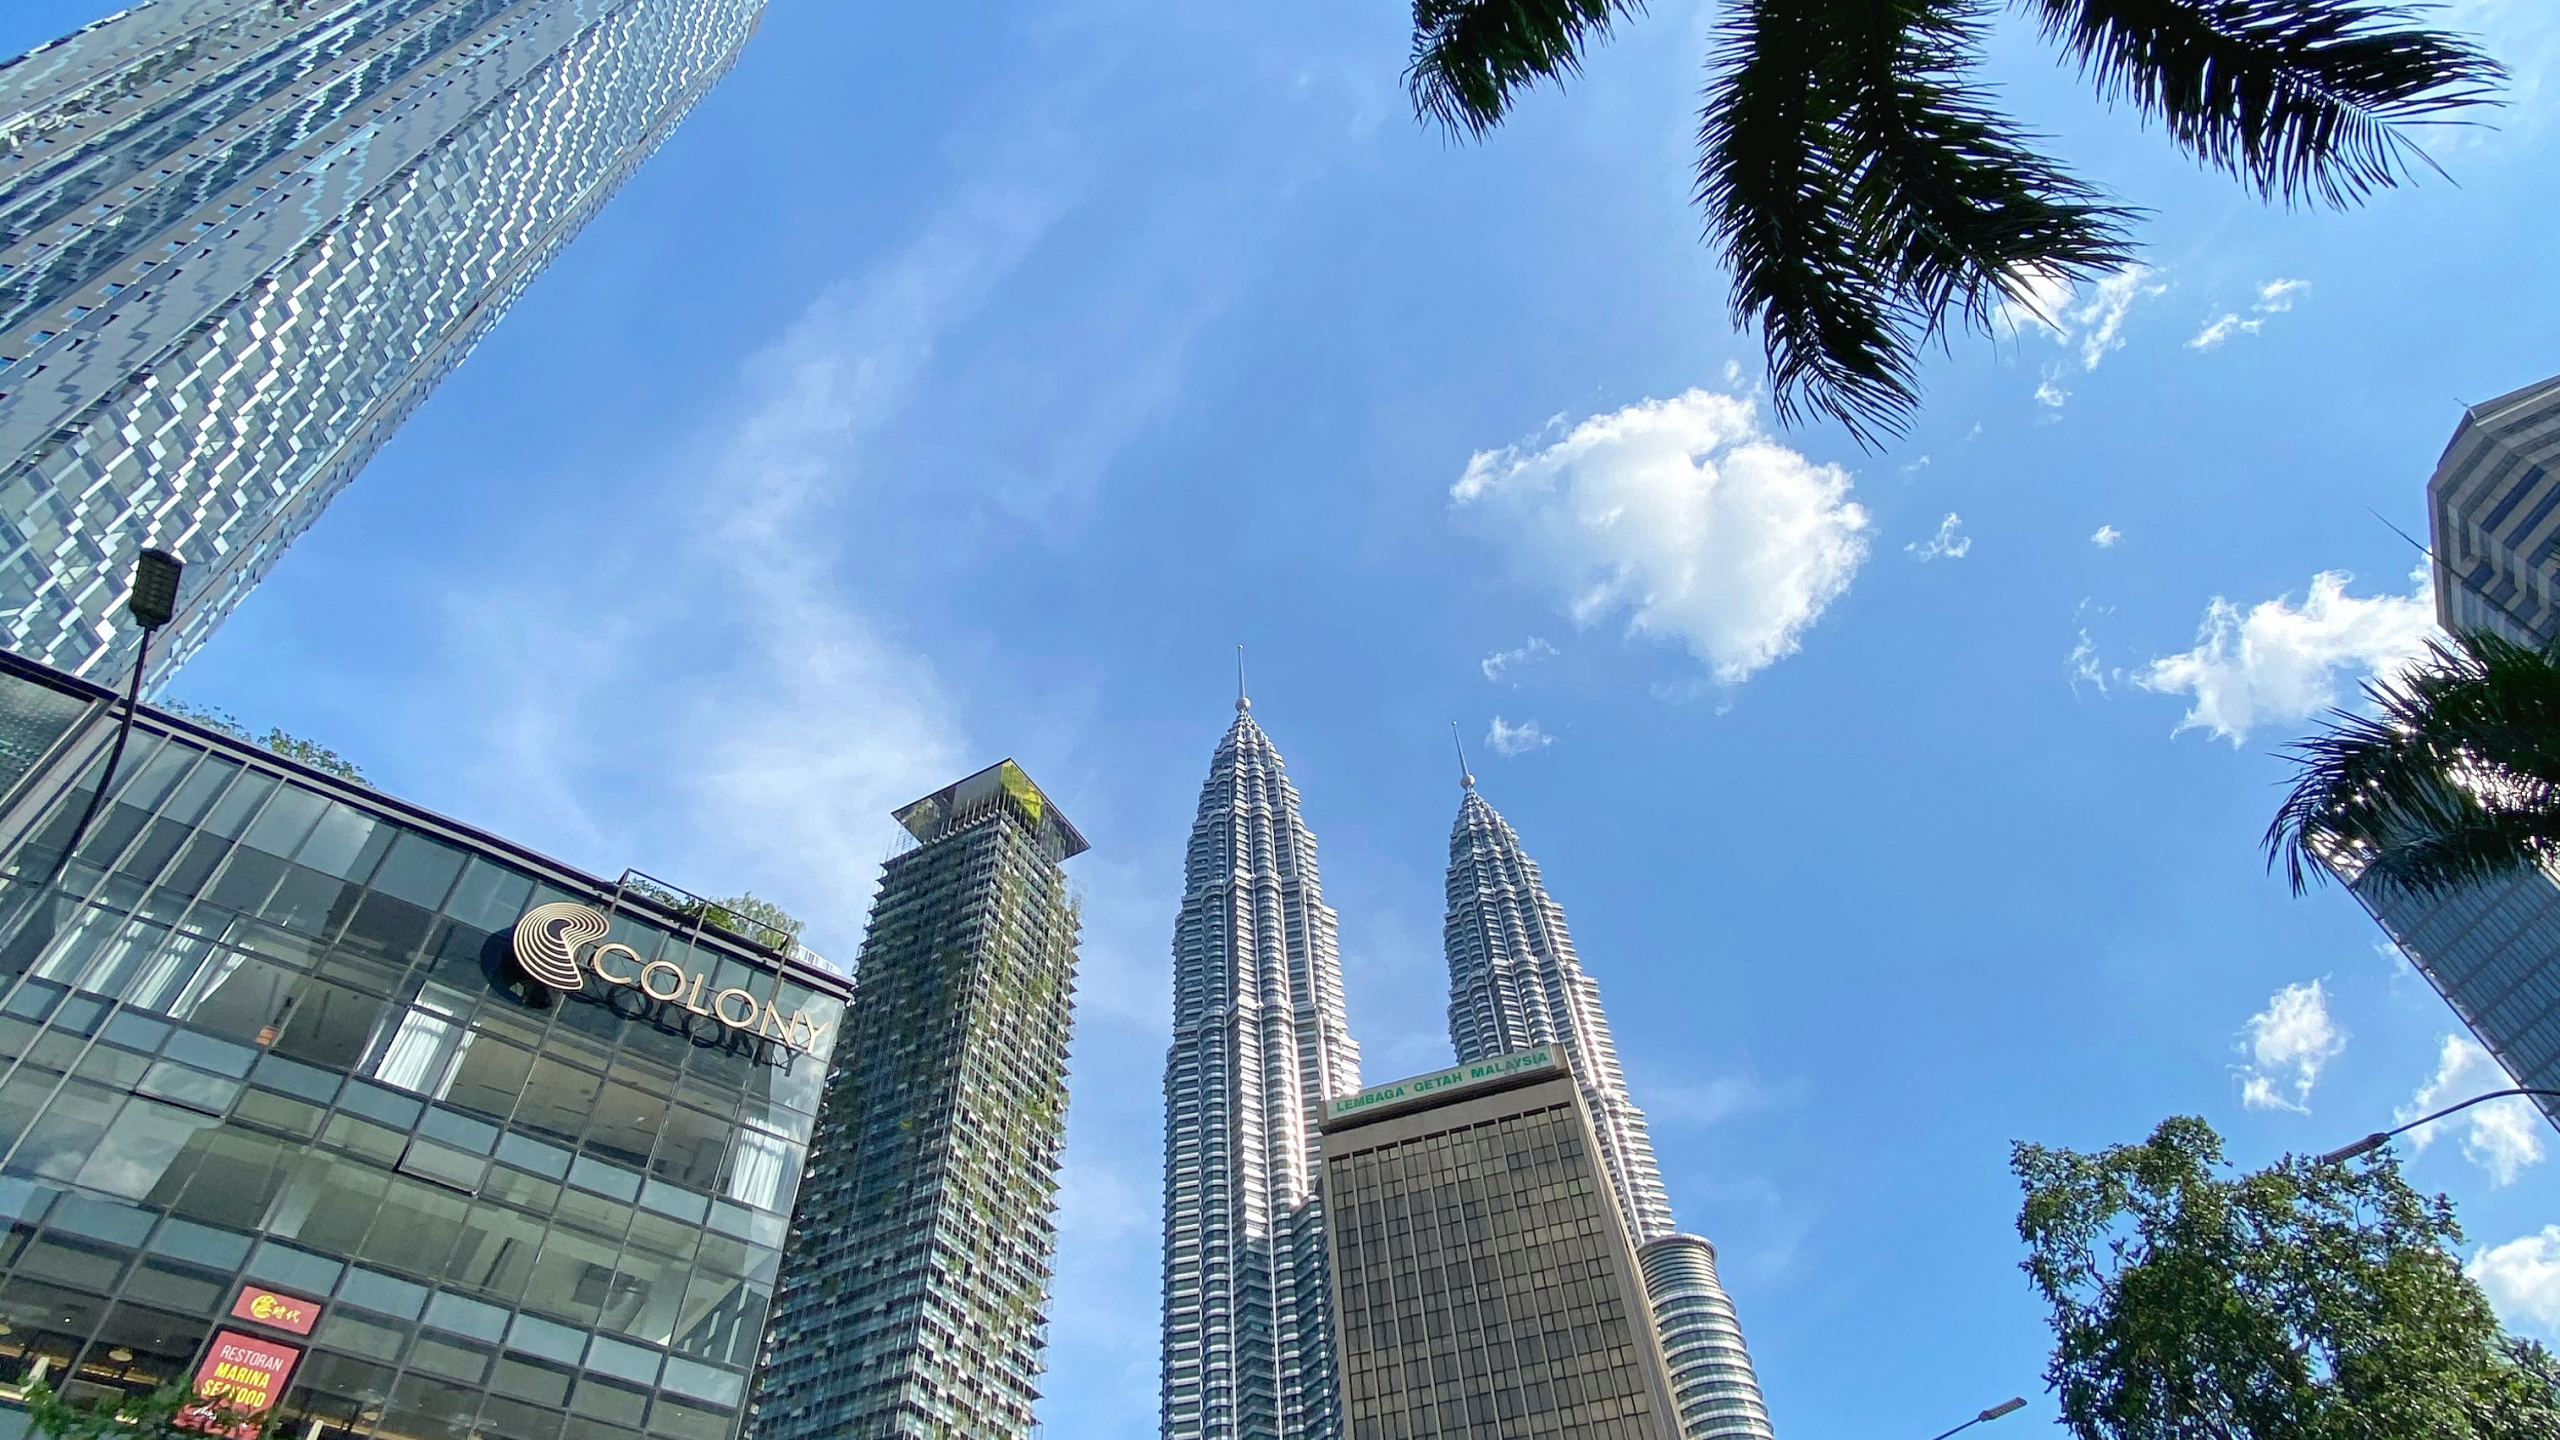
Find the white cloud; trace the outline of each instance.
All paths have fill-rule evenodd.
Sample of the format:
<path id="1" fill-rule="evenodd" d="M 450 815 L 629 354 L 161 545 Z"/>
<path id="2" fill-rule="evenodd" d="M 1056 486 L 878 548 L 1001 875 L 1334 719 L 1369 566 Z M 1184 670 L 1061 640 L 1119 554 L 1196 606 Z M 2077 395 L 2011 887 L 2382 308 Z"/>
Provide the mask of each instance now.
<path id="1" fill-rule="evenodd" d="M 2249 1107 L 2283 1109 L 2307 1113 L 2309 1097 L 2323 1067 L 2344 1050 L 2347 1037 L 2328 1014 L 2322 981 L 2289 985 L 2271 997 L 2267 1009 L 2252 1016 L 2248 1024 L 2243 1102 Z"/>
<path id="2" fill-rule="evenodd" d="M 2540 1232 L 2485 1249 L 2465 1268 L 2510 1328 L 2533 1327 L 2552 1339 L 2560 1339 L 2560 1225 L 2548 1225 Z"/>
<path id="3" fill-rule="evenodd" d="M 2435 633 L 2429 581 L 2422 567 L 2411 595 L 2357 599 L 2345 594 L 2351 575 L 2327 570 L 2314 576 L 2301 606 L 2282 596 L 2244 611 L 2219 595 L 2208 606 L 2193 650 L 2155 660 L 2137 679 L 2148 690 L 2193 695 L 2194 703 L 2172 734 L 2196 727 L 2238 746 L 2256 725 L 2298 722 L 2338 702 L 2338 671 L 2355 671 L 2359 680 L 2396 666 L 2420 651 Z"/>
<path id="4" fill-rule="evenodd" d="M 1750 398 L 1695 390 L 1586 419 L 1549 444 L 1478 452 L 1451 490 L 1455 508 L 1506 546 L 1520 575 L 1555 592 L 1563 612 L 1584 627 L 1624 611 L 1630 631 L 1679 641 L 1724 683 L 1736 683 L 1799 648 L 1802 634 L 1847 587 L 1868 553 L 1869 515 L 1849 497 L 1851 477 L 1838 466 L 1815 464 L 1767 435 Z"/>
<path id="5" fill-rule="evenodd" d="M 2075 695 L 2082 684 L 2092 685 L 2103 695 L 2109 692 L 2109 678 L 2102 665 L 2098 651 L 2088 631 L 2083 629 L 2078 632 L 2077 643 L 2065 659 L 2071 684 Z"/>
<path id="6" fill-rule="evenodd" d="M 2258 301 L 2251 307 L 2259 313 L 2282 313 L 2292 310 L 2296 297 L 2310 289 L 2312 283 L 2301 279 L 2280 278 L 2261 285 Z"/>
<path id="7" fill-rule="evenodd" d="M 2095 371 L 2107 354 L 2124 347 L 2124 322 L 2138 302 L 2167 293 L 2168 285 L 2154 280 L 2157 272 L 2143 265 L 2130 265 L 2083 287 L 2047 275 L 2028 280 L 2026 299 L 2003 302 L 1995 316 L 1994 327 L 2015 335 L 2037 329 L 2064 346 L 2076 348 L 2084 370 Z M 2052 388 L 2050 380 L 2038 391 L 2038 400 L 2057 406 L 2061 400 L 2044 400 L 2044 390 Z"/>
<path id="8" fill-rule="evenodd" d="M 1489 682 L 1499 682 L 1508 671 L 1558 653 L 1555 647 L 1541 638 L 1532 636 L 1522 646 L 1485 657 L 1480 663 L 1482 673 Z"/>
<path id="9" fill-rule="evenodd" d="M 2056 376 L 2048 374 L 2039 384 L 2032 396 L 2038 404 L 2054 409 L 2063 408 L 2072 393 L 2058 384 Z"/>
<path id="10" fill-rule="evenodd" d="M 2458 1126 L 2463 1130 L 2462 1152 L 2500 1187 L 2513 1182 L 2521 1170 L 2544 1159 L 2543 1131 L 2547 1122 L 2526 1097 L 2510 1097 L 2480 1105 L 2408 1132 L 2413 1150 L 2425 1151 L 2441 1129 Z M 2484 1048 L 2467 1036 L 2448 1034 L 2443 1038 L 2437 1074 L 2396 1116 L 2403 1123 L 2478 1094 L 2511 1087 L 2516 1083 Z"/>
<path id="11" fill-rule="evenodd" d="M 2187 348 L 2202 351 L 2218 348 L 2235 333 L 2256 334 L 2262 327 L 2264 321 L 2256 319 L 2243 320 L 2237 313 L 2226 313 L 2208 322 L 2187 344 Z"/>
<path id="12" fill-rule="evenodd" d="M 2235 334 L 2258 334 L 2264 326 L 2264 316 L 2291 311 L 2298 297 L 2312 288 L 2310 281 L 2280 278 L 2264 283 L 2250 308 L 2258 318 L 2244 318 L 2236 312 L 2227 312 L 2207 322 L 2195 337 L 2186 342 L 2187 348 L 2202 351 L 2218 348 Z"/>
<path id="13" fill-rule="evenodd" d="M 2091 543 L 2100 548 L 2111 548 L 2121 540 L 2123 534 L 2110 524 L 2102 526 L 2090 536 Z"/>
<path id="14" fill-rule="evenodd" d="M 1513 757 L 1550 746 L 1555 738 L 1544 733 L 1534 719 L 1513 725 L 1497 714 L 1493 719 L 1485 742 L 1497 752 L 1507 757 Z"/>
<path id="15" fill-rule="evenodd" d="M 1950 511 L 1943 519 L 1934 534 L 1926 541 L 1906 544 L 1905 551 L 1924 563 L 1940 558 L 1960 559 L 1968 555 L 1972 542 L 1972 537 L 1959 535 L 1960 516 Z"/>

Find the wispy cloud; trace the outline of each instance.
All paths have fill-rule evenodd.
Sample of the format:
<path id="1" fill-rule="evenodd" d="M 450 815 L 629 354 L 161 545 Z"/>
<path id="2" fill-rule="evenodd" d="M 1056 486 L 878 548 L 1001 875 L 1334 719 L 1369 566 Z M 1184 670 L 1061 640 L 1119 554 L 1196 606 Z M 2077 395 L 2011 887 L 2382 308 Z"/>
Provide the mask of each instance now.
<path id="1" fill-rule="evenodd" d="M 1554 737 L 1544 733 L 1534 719 L 1513 725 L 1497 714 L 1493 719 L 1486 737 L 1487 746 L 1507 757 L 1515 757 L 1554 744 Z"/>
<path id="2" fill-rule="evenodd" d="M 2429 580 L 2422 566 L 2410 595 L 2358 599 L 2345 594 L 2351 575 L 2329 570 L 2315 575 L 2300 606 L 2282 596 L 2245 610 L 2217 595 L 2209 604 L 2194 649 L 2154 660 L 2138 677 L 2141 685 L 2156 692 L 2191 695 L 2194 702 L 2173 733 L 2198 728 L 2237 747 L 2257 725 L 2297 723 L 2337 703 L 2341 671 L 2360 679 L 2395 668 L 2420 651 L 2435 632 Z"/>
<path id="3" fill-rule="evenodd" d="M 1924 564 L 1941 558 L 1962 559 L 1969 553 L 1973 538 L 1959 534 L 1961 523 L 1958 513 L 1948 512 L 1940 523 L 1935 533 L 1925 541 L 1908 543 L 1903 549 Z"/>
<path id="4" fill-rule="evenodd" d="M 2547 1122 L 2525 1096 L 2492 1101 L 2407 1132 L 2412 1148 L 2423 1153 L 2445 1127 L 2461 1127 L 2463 1155 L 2484 1170 L 2498 1187 L 2512 1183 L 2523 1169 L 2545 1159 L 2543 1136 Z M 2516 1083 L 2478 1043 L 2466 1036 L 2447 1034 L 2442 1040 L 2436 1076 L 2396 1113 L 2402 1123 L 2486 1091 L 2508 1088 Z"/>
<path id="5" fill-rule="evenodd" d="M 2347 1037 L 2329 1016 L 2322 981 L 2289 985 L 2271 997 L 2268 1008 L 2250 1018 L 2244 1051 L 2250 1058 L 2243 1068 L 2243 1102 L 2247 1107 L 2281 1109 L 2307 1113 L 2309 1097 L 2324 1066 L 2344 1050 Z"/>
<path id="6" fill-rule="evenodd" d="M 2100 548 L 2112 548 L 2123 538 L 2122 533 L 2110 524 L 2101 526 L 2090 538 L 2092 544 Z"/>
<path id="7" fill-rule="evenodd" d="M 1851 477 L 1837 466 L 1815 464 L 1769 435 L 1746 396 L 1695 390 L 1587 418 L 1550 442 L 1478 452 L 1451 489 L 1455 512 L 1506 547 L 1519 574 L 1554 593 L 1563 612 L 1585 627 L 1622 612 L 1630 631 L 1679 641 L 1723 683 L 1737 683 L 1799 647 L 1803 633 L 1847 587 L 1868 553 L 1869 515 L 1849 497 Z"/>
<path id="8" fill-rule="evenodd" d="M 2082 684 L 2093 686 L 2102 696 L 2110 691 L 2110 678 L 2101 661 L 2098 649 L 2088 631 L 2081 629 L 2073 648 L 2066 657 L 2067 672 L 2075 695 Z"/>
<path id="9" fill-rule="evenodd" d="M 1500 682 L 1507 673 L 1520 667 L 1557 654 L 1556 648 L 1542 638 L 1532 636 L 1520 647 L 1486 656 L 1480 663 L 1481 671 L 1489 682 Z"/>
<path id="10" fill-rule="evenodd" d="M 2125 322 L 2137 304 L 2166 293 L 2169 288 L 2149 266 L 2131 265 L 2081 287 L 2049 276 L 2030 283 L 2027 300 L 2006 302 L 1996 311 L 1995 326 L 2012 334 L 2039 332 L 2076 351 L 2084 370 L 2095 371 L 2107 355 L 2123 347 Z"/>
<path id="11" fill-rule="evenodd" d="M 2310 281 L 2280 278 L 2261 285 L 2248 318 L 2237 312 L 2228 312 L 2207 321 L 2198 334 L 2185 343 L 2187 348 L 2202 351 L 2216 349 L 2236 334 L 2257 334 L 2263 327 L 2267 316 L 2291 311 L 2300 296 L 2310 289 Z"/>
<path id="12" fill-rule="evenodd" d="M 575 567 L 526 567 L 514 588 L 476 593 L 460 605 L 454 627 L 485 677 L 484 729 L 471 771 L 499 817 L 534 807 L 545 814 L 523 830 L 576 851 L 602 852 L 717 893 L 750 886 L 809 921 L 814 946 L 847 961 L 858 943 L 875 869 L 896 838 L 888 810 L 957 777 L 974 756 L 935 666 L 873 614 L 842 577 L 857 566 L 867 528 L 851 522 L 878 489 L 870 449 L 907 412 L 945 334 L 978 312 L 1065 207 L 1063 192 L 991 184 L 966 192 L 927 220 L 907 247 L 818 297 L 770 346 L 747 361 L 732 411 L 690 448 L 663 494 L 685 517 L 670 535 L 633 529 L 586 537 L 590 559 Z M 659 782 L 634 788 L 618 781 L 636 771 Z M 623 793 L 651 796 L 644 813 Z"/>
<path id="13" fill-rule="evenodd" d="M 2560 1225 L 2547 1225 L 2540 1231 L 2484 1250 L 2465 1267 L 2470 1277 L 2479 1284 L 2502 1319 L 2512 1329 L 2533 1328 L 2552 1340 L 2560 1340 Z"/>
<path id="14" fill-rule="evenodd" d="M 2072 392 L 2058 383 L 2058 372 L 2049 371 L 2042 379 L 2033 393 L 2033 398 L 2038 404 L 2051 409 L 2059 410 L 2067 404 Z"/>

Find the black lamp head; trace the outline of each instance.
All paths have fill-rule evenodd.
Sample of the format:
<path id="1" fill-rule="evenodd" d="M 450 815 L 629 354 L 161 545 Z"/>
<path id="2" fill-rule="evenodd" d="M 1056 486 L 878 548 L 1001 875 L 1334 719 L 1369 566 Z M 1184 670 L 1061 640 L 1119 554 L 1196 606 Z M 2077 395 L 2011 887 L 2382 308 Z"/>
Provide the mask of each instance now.
<path id="1" fill-rule="evenodd" d="M 133 617 L 147 632 L 169 624 L 174 615 L 184 563 L 175 554 L 156 548 L 146 548 L 139 553 L 128 609 Z"/>

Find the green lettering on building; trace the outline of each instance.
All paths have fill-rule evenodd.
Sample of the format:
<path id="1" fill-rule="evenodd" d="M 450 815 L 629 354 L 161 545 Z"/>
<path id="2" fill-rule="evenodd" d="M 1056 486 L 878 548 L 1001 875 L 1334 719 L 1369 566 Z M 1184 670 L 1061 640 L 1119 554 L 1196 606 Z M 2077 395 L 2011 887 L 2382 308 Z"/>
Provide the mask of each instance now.
<path id="1" fill-rule="evenodd" d="M 1552 1046 L 1540 1046 L 1513 1054 L 1369 1088 L 1354 1095 L 1331 1100 L 1327 1112 L 1330 1118 L 1340 1118 L 1419 1096 L 1433 1094 L 1453 1088 L 1462 1088 L 1536 1069 L 1561 1068 Z"/>

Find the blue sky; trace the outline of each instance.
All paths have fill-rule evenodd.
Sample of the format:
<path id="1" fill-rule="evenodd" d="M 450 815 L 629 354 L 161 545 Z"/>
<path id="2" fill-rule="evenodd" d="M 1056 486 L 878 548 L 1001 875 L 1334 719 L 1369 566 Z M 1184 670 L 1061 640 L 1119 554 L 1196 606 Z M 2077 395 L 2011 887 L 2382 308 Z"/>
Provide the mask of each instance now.
<path id="1" fill-rule="evenodd" d="M 750 887 L 808 918 L 821 951 L 853 954 L 896 804 L 1013 754 L 1095 842 L 1074 865 L 1087 919 L 1046 1425 L 1053 1440 L 1144 1432 L 1154 1424 L 1161 1061 L 1180 849 L 1246 644 L 1256 709 L 1299 783 L 1341 924 L 1352 1020 L 1374 1081 L 1445 1063 L 1439 881 L 1457 798 L 1447 722 L 1459 720 L 1486 795 L 1524 835 L 1600 983 L 1683 1224 L 1715 1238 L 1782 1436 L 1927 1436 L 2012 1392 L 2031 1399 L 2005 1432 L 2049 1426 L 2043 1317 L 2017 1268 L 2012 1139 L 2094 1148 L 2200 1112 L 2248 1164 L 2361 1136 L 2428 1089 L 2470 1093 L 2452 1015 L 2341 893 L 2292 899 L 2255 849 L 2285 769 L 2269 753 L 2425 633 L 2411 573 L 2424 481 L 2462 406 L 2560 371 L 2560 298 L 2548 276 L 2560 21 L 2532 0 L 2458 6 L 2519 74 L 2497 126 L 2431 141 L 2449 175 L 2348 214 L 2267 209 L 2089 96 L 2020 23 L 2004 22 L 1992 74 L 2061 156 L 2150 216 L 2145 272 L 2054 300 L 2060 327 L 1960 342 L 1927 367 L 1928 405 L 1907 443 L 1866 455 L 1834 428 L 1776 431 L 1686 196 L 1709 5 L 1662 4 L 1483 146 L 1449 146 L 1410 118 L 1399 6 L 1017 5 L 999 11 L 776 1 L 741 64 L 287 558 L 169 693 L 332 744 L 385 788 L 611 874 L 629 864 L 714 894 Z M 2560 1135 L 2496 1118 L 2433 1138 L 2410 1173 L 2454 1197 L 2510 1321 L 2560 1341 Z M 89 0 L 22 0 L 0 11 L 1 53 L 104 13 Z"/>

